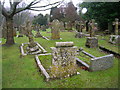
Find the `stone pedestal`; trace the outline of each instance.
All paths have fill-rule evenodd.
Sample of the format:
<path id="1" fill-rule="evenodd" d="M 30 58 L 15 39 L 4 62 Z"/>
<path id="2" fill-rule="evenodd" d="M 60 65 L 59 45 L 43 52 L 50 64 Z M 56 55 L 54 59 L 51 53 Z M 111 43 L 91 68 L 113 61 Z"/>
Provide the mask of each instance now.
<path id="1" fill-rule="evenodd" d="M 98 47 L 98 41 L 97 37 L 87 37 L 86 44 L 86 46 L 90 48 L 94 48 Z"/>
<path id="2" fill-rule="evenodd" d="M 81 38 L 85 36 L 86 35 L 81 32 L 77 32 L 75 36 L 75 38 Z"/>
<path id="3" fill-rule="evenodd" d="M 110 38 L 109 42 L 113 44 L 119 44 L 120 46 L 120 35 L 111 35 Z"/>
<path id="4" fill-rule="evenodd" d="M 42 50 L 38 47 L 37 43 L 36 46 L 33 47 L 29 47 L 29 46 L 26 48 L 27 52 L 27 54 L 38 54 L 42 53 Z"/>
<path id="5" fill-rule="evenodd" d="M 75 44 L 72 42 L 56 42 L 56 47 L 51 47 L 52 51 L 52 63 L 53 67 L 51 68 L 51 72 L 54 76 L 55 73 L 55 77 L 61 78 L 62 77 L 66 77 L 71 75 L 76 74 L 76 60 L 75 56 L 77 55 L 77 47 L 73 45 Z"/>

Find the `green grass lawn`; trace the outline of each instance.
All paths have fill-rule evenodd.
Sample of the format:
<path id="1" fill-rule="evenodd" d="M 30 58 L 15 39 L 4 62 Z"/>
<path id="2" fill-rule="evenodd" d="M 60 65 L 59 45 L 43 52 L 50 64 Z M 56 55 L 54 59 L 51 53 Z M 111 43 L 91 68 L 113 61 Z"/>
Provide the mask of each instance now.
<path id="1" fill-rule="evenodd" d="M 2 86 L 4 88 L 117 88 L 118 86 L 118 60 L 116 57 L 114 60 L 114 65 L 113 67 L 103 71 L 91 72 L 85 71 L 81 69 L 79 69 L 80 75 L 76 75 L 71 77 L 60 80 L 61 79 L 52 80 L 48 82 L 45 82 L 45 77 L 39 72 L 38 68 L 34 59 L 34 55 L 28 55 L 24 57 L 21 58 L 20 55 L 20 51 L 19 47 L 21 44 L 22 43 L 28 42 L 28 41 L 27 37 L 21 37 L 19 38 L 15 37 L 15 40 L 16 44 L 12 46 L 8 47 L 4 46 L 2 48 Z M 51 53 L 51 51 L 50 47 L 51 47 L 55 46 L 55 42 L 64 41 L 73 41 L 75 45 L 76 46 L 81 47 L 86 51 L 95 56 L 98 57 L 106 55 L 103 51 L 102 53 L 99 49 L 94 49 L 90 48 L 90 49 L 85 47 L 85 43 L 86 39 L 84 38 L 74 38 L 75 33 L 73 32 L 61 32 L 61 36 L 62 40 L 52 40 L 48 41 L 44 39 L 40 38 L 35 38 L 35 42 L 36 41 L 42 45 L 47 51 Z M 49 61 L 51 57 L 49 56 L 41 56 L 40 58 L 47 68 L 46 64 L 47 65 L 50 64 L 50 61 Z M 42 32 L 41 31 L 42 35 L 50 37 L 51 34 L 50 33 Z M 2 42 L 3 44 L 5 43 L 5 39 L 4 38 Z M 83 59 L 86 60 L 88 59 L 84 57 Z M 101 41 L 100 41 L 101 43 L 103 42 Z M 82 61 L 82 56 L 81 59 Z"/>
<path id="2" fill-rule="evenodd" d="M 109 43 L 110 35 L 105 35 L 107 36 L 103 36 L 99 37 L 99 45 L 103 46 L 108 49 L 118 53 L 120 53 L 118 50 L 119 47 L 120 49 L 120 46 L 113 44 Z"/>

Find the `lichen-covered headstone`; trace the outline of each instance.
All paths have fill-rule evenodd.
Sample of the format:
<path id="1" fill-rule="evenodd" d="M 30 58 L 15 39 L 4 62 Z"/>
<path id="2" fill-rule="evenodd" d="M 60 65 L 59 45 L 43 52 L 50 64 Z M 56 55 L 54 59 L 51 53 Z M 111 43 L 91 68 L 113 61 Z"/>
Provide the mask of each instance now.
<path id="1" fill-rule="evenodd" d="M 71 76 L 70 75 L 76 74 L 76 58 L 75 58 L 77 54 L 77 47 L 73 45 L 75 44 L 72 42 L 56 42 L 56 47 L 51 47 L 52 51 L 52 63 L 53 67 L 51 68 L 51 72 L 54 78 L 54 74 L 55 76 L 55 77 L 59 78 Z"/>
<path id="2" fill-rule="evenodd" d="M 60 39 L 60 24 L 58 20 L 57 19 L 53 20 L 53 22 L 51 24 L 51 34 L 52 34 L 51 38 L 54 39 Z"/>

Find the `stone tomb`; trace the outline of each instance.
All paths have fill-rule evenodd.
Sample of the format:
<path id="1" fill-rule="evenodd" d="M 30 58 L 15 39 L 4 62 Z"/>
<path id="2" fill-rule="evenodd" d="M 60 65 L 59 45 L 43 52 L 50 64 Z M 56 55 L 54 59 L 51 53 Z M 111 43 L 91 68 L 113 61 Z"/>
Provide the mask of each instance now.
<path id="1" fill-rule="evenodd" d="M 73 45 L 75 44 L 72 42 L 56 42 L 56 47 L 51 47 L 52 51 L 52 64 L 53 66 L 51 68 L 51 72 L 53 77 L 56 78 L 54 77 L 59 78 L 68 77 L 72 75 L 76 74 L 76 60 L 75 56 L 77 55 L 77 47 Z"/>
<path id="2" fill-rule="evenodd" d="M 90 57 L 91 57 L 90 62 L 90 64 L 89 65 L 78 58 L 76 58 L 77 62 L 81 63 L 81 64 L 87 68 L 88 68 L 88 70 L 93 72 L 94 71 L 105 70 L 112 67 L 114 63 L 114 58 L 113 54 L 106 55 L 101 57 L 96 57 L 82 50 L 81 51 L 81 52 Z"/>
<path id="3" fill-rule="evenodd" d="M 53 39 L 60 39 L 60 22 L 56 19 L 52 21 L 54 22 L 51 23 L 51 36 L 52 34 L 51 39 L 55 40 Z"/>

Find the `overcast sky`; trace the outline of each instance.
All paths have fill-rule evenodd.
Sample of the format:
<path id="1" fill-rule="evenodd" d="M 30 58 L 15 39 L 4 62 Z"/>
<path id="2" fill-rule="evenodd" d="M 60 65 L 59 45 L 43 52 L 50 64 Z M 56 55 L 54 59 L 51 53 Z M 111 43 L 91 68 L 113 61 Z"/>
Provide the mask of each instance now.
<path id="1" fill-rule="evenodd" d="M 64 3 L 68 3 L 68 2 L 72 1 L 75 6 L 77 6 L 77 3 L 78 5 L 81 1 L 82 3 L 82 0 L 64 0 Z M 40 12 L 36 11 L 32 11 L 32 13 L 37 14 L 41 13 L 45 15 L 46 14 L 50 14 L 50 10 L 46 10 L 48 11 L 38 11 Z M 61 1 L 59 0 L 49 0 L 51 4 L 52 3 L 53 3 L 57 1 Z M 48 4 L 47 0 L 46 1 L 42 0 L 45 2 L 41 2 L 41 5 L 45 5 L 47 2 Z M 40 4 L 39 3 L 39 5 L 40 5 Z"/>
<path id="2" fill-rule="evenodd" d="M 41 6 L 46 5 L 50 3 L 53 3 L 59 1 L 63 1 L 61 0 L 40 0 L 42 1 L 34 6 Z M 45 14 L 43 15 L 48 14 L 50 13 L 50 10 L 46 10 L 48 11 L 30 11 L 35 15 L 36 15 L 40 13 Z M 64 3 L 68 3 L 68 2 L 72 1 L 75 6 L 77 7 L 77 3 L 78 5 L 81 1 L 82 3 L 82 0 L 64 0 Z M 5 6 L 9 7 L 9 0 L 5 0 L 5 5 Z M 28 4 L 32 1 L 34 0 L 22 0 L 24 1 Z M 0 0 L 0 1 L 4 1 L 4 0 Z M 20 0 L 15 0 L 18 1 Z M 14 0 L 12 0 L 12 1 L 13 1 Z M 48 7 L 47 6 L 47 8 L 48 8 Z"/>

